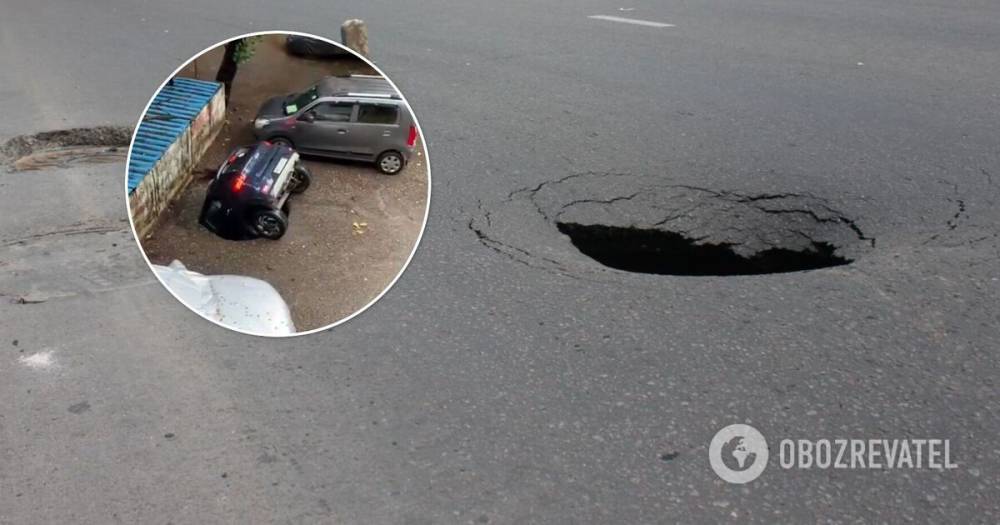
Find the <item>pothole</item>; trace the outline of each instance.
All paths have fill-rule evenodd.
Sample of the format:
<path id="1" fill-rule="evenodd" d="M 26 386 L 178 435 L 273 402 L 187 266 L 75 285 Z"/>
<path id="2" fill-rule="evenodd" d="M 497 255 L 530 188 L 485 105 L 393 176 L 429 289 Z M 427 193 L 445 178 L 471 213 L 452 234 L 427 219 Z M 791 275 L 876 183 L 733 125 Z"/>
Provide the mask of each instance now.
<path id="1" fill-rule="evenodd" d="M 12 171 L 25 171 L 57 167 L 67 167 L 73 164 L 122 161 L 125 157 L 133 130 L 128 126 L 98 126 L 45 132 L 15 137 L 0 145 L 0 161 L 7 165 Z"/>
<path id="2" fill-rule="evenodd" d="M 855 220 L 825 198 L 801 192 L 761 193 L 742 192 L 666 183 L 661 177 L 624 174 L 585 173 L 511 193 L 508 198 L 469 223 L 483 245 L 525 264 L 570 273 L 614 270 L 644 274 L 694 276 L 754 275 L 806 271 L 849 264 L 875 247 L 875 239 L 865 234 Z"/>
<path id="3" fill-rule="evenodd" d="M 630 272 L 668 275 L 699 276 L 750 275 L 791 272 L 843 265 L 853 261 L 836 255 L 834 246 L 823 242 L 815 242 L 807 249 L 770 248 L 745 256 L 737 253 L 730 244 L 701 243 L 677 233 L 652 229 L 627 228 L 599 225 L 585 225 L 559 222 L 557 226 L 560 232 L 568 236 L 580 252 L 607 267 Z"/>

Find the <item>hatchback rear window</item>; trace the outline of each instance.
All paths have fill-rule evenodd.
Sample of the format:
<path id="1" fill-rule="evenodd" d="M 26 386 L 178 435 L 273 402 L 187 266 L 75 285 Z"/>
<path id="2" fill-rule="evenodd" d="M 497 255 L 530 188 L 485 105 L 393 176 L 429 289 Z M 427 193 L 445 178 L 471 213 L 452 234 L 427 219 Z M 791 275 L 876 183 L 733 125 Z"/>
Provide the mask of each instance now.
<path id="1" fill-rule="evenodd" d="M 398 109 L 396 106 L 386 105 L 361 104 L 359 108 L 358 118 L 358 122 L 377 124 L 396 124 L 398 117 Z"/>

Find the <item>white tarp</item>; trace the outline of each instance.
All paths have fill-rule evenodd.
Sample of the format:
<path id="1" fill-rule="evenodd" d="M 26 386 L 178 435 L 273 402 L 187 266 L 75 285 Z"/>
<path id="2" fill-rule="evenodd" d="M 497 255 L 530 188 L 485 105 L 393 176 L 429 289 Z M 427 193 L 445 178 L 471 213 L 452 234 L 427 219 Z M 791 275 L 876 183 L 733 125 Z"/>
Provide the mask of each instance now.
<path id="1" fill-rule="evenodd" d="M 154 270 L 169 290 L 175 294 L 183 303 L 200 314 L 224 326 L 257 335 L 275 336 L 295 334 L 296 330 L 291 317 L 289 308 L 275 288 L 265 281 L 245 276 L 225 275 L 206 276 L 189 270 L 179 261 L 175 260 L 168 266 L 152 265 Z"/>

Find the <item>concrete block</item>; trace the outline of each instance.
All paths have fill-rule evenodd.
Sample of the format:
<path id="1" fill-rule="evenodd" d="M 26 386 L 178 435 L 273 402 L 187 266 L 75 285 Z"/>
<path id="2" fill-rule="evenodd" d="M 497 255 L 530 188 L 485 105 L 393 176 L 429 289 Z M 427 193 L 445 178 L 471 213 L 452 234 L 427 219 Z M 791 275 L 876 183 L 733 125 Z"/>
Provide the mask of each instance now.
<path id="1" fill-rule="evenodd" d="M 364 21 L 359 19 L 351 19 L 344 22 L 341 27 L 341 40 L 344 45 L 365 57 L 370 57 L 368 43 L 368 32 L 367 27 Z"/>

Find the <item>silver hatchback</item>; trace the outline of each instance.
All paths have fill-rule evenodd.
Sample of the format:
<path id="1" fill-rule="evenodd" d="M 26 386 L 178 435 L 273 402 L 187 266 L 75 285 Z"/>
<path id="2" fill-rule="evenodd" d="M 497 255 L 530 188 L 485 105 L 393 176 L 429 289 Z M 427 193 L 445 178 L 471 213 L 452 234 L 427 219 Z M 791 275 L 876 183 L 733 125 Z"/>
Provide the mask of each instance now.
<path id="1" fill-rule="evenodd" d="M 353 75 L 346 77 L 328 77 L 300 93 L 271 98 L 262 105 L 254 122 L 254 133 L 258 139 L 291 146 L 301 153 L 345 159 L 373 162 L 380 172 L 392 175 L 399 173 L 409 160 L 414 151 L 418 132 L 409 108 L 389 82 L 384 77 L 368 75 Z"/>

